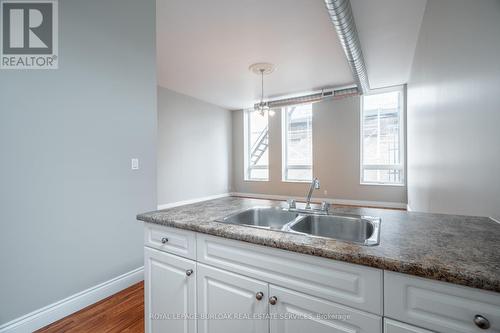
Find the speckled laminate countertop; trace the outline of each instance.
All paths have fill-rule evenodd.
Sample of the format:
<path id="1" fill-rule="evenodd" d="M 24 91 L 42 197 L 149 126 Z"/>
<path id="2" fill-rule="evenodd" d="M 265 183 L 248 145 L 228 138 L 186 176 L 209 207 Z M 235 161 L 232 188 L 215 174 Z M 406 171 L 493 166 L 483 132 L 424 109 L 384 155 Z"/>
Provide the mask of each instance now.
<path id="1" fill-rule="evenodd" d="M 336 212 L 363 215 L 377 216 L 382 219 L 381 226 L 380 245 L 369 247 L 333 240 L 216 222 L 216 220 L 240 210 L 256 206 L 286 206 L 284 202 L 233 197 L 227 197 L 138 215 L 137 220 L 204 233 L 266 246 L 368 266 L 492 291 L 500 292 L 500 224 L 487 217 L 474 217 L 410 212 L 370 208 L 344 207 L 335 207 L 331 209 L 331 214 Z"/>

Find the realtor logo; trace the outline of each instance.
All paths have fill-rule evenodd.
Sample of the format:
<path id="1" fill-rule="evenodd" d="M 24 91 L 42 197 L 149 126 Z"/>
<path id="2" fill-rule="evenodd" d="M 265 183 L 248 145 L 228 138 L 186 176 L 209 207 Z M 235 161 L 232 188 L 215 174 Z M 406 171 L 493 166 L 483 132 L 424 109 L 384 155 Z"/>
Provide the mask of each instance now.
<path id="1" fill-rule="evenodd" d="M 58 29 L 57 0 L 0 0 L 1 37 L 0 69 L 58 69 Z"/>

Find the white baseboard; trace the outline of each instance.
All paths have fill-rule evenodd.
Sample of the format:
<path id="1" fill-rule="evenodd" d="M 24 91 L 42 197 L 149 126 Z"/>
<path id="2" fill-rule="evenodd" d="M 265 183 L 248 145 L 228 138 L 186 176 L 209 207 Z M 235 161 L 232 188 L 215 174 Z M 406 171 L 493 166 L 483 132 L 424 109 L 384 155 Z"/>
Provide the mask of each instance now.
<path id="1" fill-rule="evenodd" d="M 331 204 L 344 205 L 357 206 L 372 207 L 389 208 L 406 209 L 408 204 L 404 203 L 392 202 L 376 201 L 354 200 L 343 199 L 323 198 L 316 198 L 312 197 L 310 201 L 316 202 L 320 202 L 325 201 Z M 233 196 L 242 197 L 247 197 L 260 199 L 281 200 L 293 199 L 299 201 L 304 201 L 304 197 L 289 196 L 279 195 L 275 195 L 252 193 L 243 193 L 235 192 L 230 194 Z"/>
<path id="2" fill-rule="evenodd" d="M 220 198 L 230 196 L 230 193 L 224 193 L 220 194 L 214 195 L 203 197 L 202 197 L 186 200 L 170 203 L 163 204 L 159 204 L 157 207 L 158 210 L 166 209 L 184 205 L 195 203 L 203 201 L 211 200 Z"/>
<path id="3" fill-rule="evenodd" d="M 116 293 L 134 284 L 143 280 L 143 266 L 90 288 L 61 300 L 6 323 L 0 326 L 0 333 L 21 333 L 32 332 L 56 321 L 99 301 Z"/>

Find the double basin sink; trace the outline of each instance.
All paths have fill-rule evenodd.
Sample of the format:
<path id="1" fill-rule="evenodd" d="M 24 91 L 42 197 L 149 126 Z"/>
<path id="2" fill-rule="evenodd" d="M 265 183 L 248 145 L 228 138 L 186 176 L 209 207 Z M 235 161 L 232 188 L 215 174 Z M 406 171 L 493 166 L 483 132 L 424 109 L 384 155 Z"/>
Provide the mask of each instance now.
<path id="1" fill-rule="evenodd" d="M 293 233 L 317 237 L 327 238 L 345 241 L 367 246 L 379 245 L 380 227 L 380 218 L 337 213 L 333 214 L 317 214 L 313 212 L 298 212 L 278 207 L 254 207 L 227 216 L 217 222 L 247 226 Z"/>

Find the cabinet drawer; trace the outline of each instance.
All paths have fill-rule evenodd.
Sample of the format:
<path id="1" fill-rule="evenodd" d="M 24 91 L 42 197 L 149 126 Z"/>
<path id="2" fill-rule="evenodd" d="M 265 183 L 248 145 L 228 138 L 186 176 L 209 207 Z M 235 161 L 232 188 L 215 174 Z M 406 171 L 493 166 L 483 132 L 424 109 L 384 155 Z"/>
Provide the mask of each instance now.
<path id="1" fill-rule="evenodd" d="M 430 280 L 392 272 L 385 272 L 384 276 L 385 294 L 384 300 L 385 316 L 435 331 L 445 333 L 500 332 L 500 294 L 471 288 L 458 286 L 453 284 Z M 490 329 L 480 329 L 474 322 L 475 315 L 480 315 L 489 321 Z"/>
<path id="2" fill-rule="evenodd" d="M 151 224 L 146 223 L 144 236 L 145 238 L 145 245 L 156 249 L 178 255 L 187 258 L 192 259 L 196 259 L 196 234 L 190 231 Z"/>
<path id="3" fill-rule="evenodd" d="M 382 301 L 383 279 L 381 270 L 288 251 L 261 246 L 202 234 L 197 234 L 197 261 L 274 284 L 279 285 L 338 303 L 380 315 L 382 314 Z"/>
<path id="4" fill-rule="evenodd" d="M 270 321 L 271 332 L 276 333 L 301 333 L 305 332 L 312 333 L 382 333 L 382 318 L 378 316 L 360 311 L 322 299 L 280 287 L 270 285 L 269 291 L 270 297 L 274 297 L 276 301 L 274 305 L 270 305 L 271 323 Z"/>
<path id="5" fill-rule="evenodd" d="M 433 333 L 433 332 L 413 326 L 392 320 L 388 319 L 384 319 L 384 333 Z"/>

